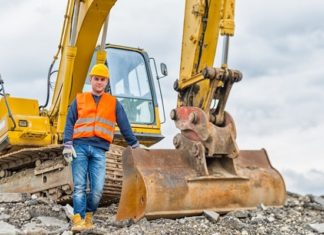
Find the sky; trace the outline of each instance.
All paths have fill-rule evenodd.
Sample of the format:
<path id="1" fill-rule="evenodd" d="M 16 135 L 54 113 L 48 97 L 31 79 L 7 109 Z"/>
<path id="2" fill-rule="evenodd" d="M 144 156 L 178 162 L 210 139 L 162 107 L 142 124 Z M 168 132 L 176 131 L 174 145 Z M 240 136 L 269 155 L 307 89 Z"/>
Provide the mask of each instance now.
<path id="1" fill-rule="evenodd" d="M 322 146 L 324 145 L 324 28 L 324 1 L 320 0 L 278 1 L 237 0 L 235 16 L 236 29 L 235 36 L 230 40 L 229 67 L 240 70 L 243 74 L 243 80 L 233 86 L 226 109 L 234 118 L 237 130 L 237 141 L 240 149 L 266 149 L 273 166 L 282 173 L 289 191 L 305 194 L 324 195 L 324 155 Z M 46 79 L 48 68 L 56 51 L 65 9 L 66 0 L 17 0 L 2 2 L 0 10 L 0 73 L 5 83 L 6 92 L 14 96 L 38 99 L 41 105 L 45 102 L 46 92 Z M 171 148 L 173 136 L 177 133 L 173 122 L 168 118 L 170 111 L 176 104 L 176 93 L 172 90 L 173 81 L 179 77 L 179 69 L 184 7 L 184 1 L 165 0 L 161 1 L 151 0 L 118 0 L 111 12 L 108 30 L 107 42 L 111 43 L 143 48 L 159 62 L 167 63 L 169 75 L 161 80 L 167 119 L 161 130 L 165 138 L 153 148 Z M 220 42 L 214 67 L 220 65 L 222 39 Z"/>

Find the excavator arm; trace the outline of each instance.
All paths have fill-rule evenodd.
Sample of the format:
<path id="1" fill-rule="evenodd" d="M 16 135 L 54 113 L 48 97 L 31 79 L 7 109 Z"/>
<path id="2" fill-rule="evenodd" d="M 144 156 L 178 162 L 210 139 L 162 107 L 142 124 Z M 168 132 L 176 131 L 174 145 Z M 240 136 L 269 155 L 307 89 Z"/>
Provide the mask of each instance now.
<path id="1" fill-rule="evenodd" d="M 214 122 L 218 125 L 223 124 L 224 120 L 224 111 L 227 98 L 229 94 L 230 88 L 234 81 L 239 81 L 242 77 L 239 71 L 228 69 L 227 60 L 228 55 L 229 37 L 234 35 L 234 14 L 235 0 L 214 1 L 202 0 L 200 1 L 186 1 L 184 26 L 183 33 L 180 70 L 180 79 L 174 83 L 174 88 L 179 94 L 177 103 L 177 107 L 184 106 L 190 106 L 199 107 L 213 119 L 221 119 Z M 221 34 L 224 38 L 223 53 L 221 68 L 213 68 L 217 47 L 218 39 Z M 212 101 L 218 101 L 217 113 L 210 112 Z"/>
<path id="2" fill-rule="evenodd" d="M 174 87 L 178 93 L 177 108 L 171 111 L 171 119 L 175 121 L 177 127 L 182 131 L 182 135 L 175 139 L 176 142 L 181 142 L 180 137 L 185 137 L 202 143 L 209 156 L 224 154 L 235 157 L 238 155 L 239 150 L 235 142 L 236 132 L 234 122 L 228 113 L 225 113 L 225 106 L 232 87 L 234 83 L 242 80 L 242 74 L 236 70 L 229 69 L 227 64 L 229 48 L 229 38 L 234 35 L 234 14 L 235 0 L 202 0 L 198 1 L 186 1 L 184 27 L 183 32 L 180 71 L 180 79 L 175 82 Z M 223 54 L 220 68 L 213 68 L 216 53 L 218 38 L 222 35 L 224 39 Z M 199 122 L 203 118 L 205 123 L 201 126 Z"/>
<path id="3" fill-rule="evenodd" d="M 123 155 L 123 165 L 124 169 L 122 193 L 116 219 L 129 219 L 138 220 L 143 217 L 152 218 L 167 217 L 172 218 L 200 214 L 207 209 L 222 212 L 247 208 L 253 208 L 262 203 L 271 206 L 279 206 L 283 204 L 285 199 L 285 185 L 280 173 L 272 167 L 265 150 L 239 150 L 236 141 L 236 131 L 234 121 L 225 110 L 226 104 L 232 85 L 242 79 L 242 74 L 236 70 L 229 69 L 227 63 L 229 44 L 229 37 L 234 35 L 234 0 L 186 0 L 180 70 L 180 78 L 174 84 L 174 89 L 178 92 L 177 107 L 171 111 L 170 117 L 181 132 L 174 137 L 173 142 L 176 150 L 135 150 L 127 149 Z M 224 36 L 223 54 L 220 68 L 213 68 L 219 34 Z"/>

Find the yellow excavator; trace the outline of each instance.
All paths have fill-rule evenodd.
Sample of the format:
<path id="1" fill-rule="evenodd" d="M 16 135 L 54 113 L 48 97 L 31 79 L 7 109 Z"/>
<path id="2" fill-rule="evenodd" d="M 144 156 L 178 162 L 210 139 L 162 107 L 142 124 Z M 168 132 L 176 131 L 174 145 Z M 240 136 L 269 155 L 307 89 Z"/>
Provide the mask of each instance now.
<path id="1" fill-rule="evenodd" d="M 109 66 L 111 77 L 110 83 L 106 90 L 116 96 L 123 106 L 131 123 L 132 128 L 137 137 L 142 144 L 149 146 L 163 139 L 161 132 L 161 126 L 152 70 L 150 64 L 155 64 L 144 50 L 136 48 L 105 44 L 107 32 L 109 13 L 116 0 L 95 0 L 91 1 L 69 0 L 67 4 L 59 46 L 49 69 L 48 76 L 47 99 L 44 105 L 40 105 L 37 100 L 13 97 L 6 95 L 4 81 L 0 79 L 0 92 L 2 96 L 0 104 L 0 192 L 27 192 L 38 195 L 50 197 L 59 202 L 63 202 L 71 200 L 73 186 L 70 167 L 62 160 L 62 140 L 68 106 L 75 97 L 78 92 L 90 91 L 90 85 L 87 76 L 89 68 L 96 63 L 105 63 Z M 121 153 L 126 145 L 117 126 L 113 143 L 107 155 L 107 167 L 103 201 L 108 201 L 114 198 L 119 198 L 122 185 L 122 176 Z M 49 102 L 50 94 L 50 86 L 56 74 L 56 79 L 50 107 L 46 108 Z M 53 68 L 59 57 L 60 61 L 57 71 Z M 162 63 L 162 73 L 167 74 L 166 66 Z M 97 48 L 97 41 L 102 41 Z M 101 39 L 98 40 L 101 31 Z M 157 66 L 152 66 L 154 70 Z"/>
<path id="2" fill-rule="evenodd" d="M 279 172 L 272 167 L 265 150 L 248 151 L 239 150 L 236 143 L 236 133 L 234 121 L 225 110 L 226 104 L 232 85 L 242 79 L 242 73 L 228 68 L 229 37 L 234 35 L 234 0 L 186 0 L 180 71 L 180 76 L 173 86 L 178 93 L 177 107 L 171 111 L 171 117 L 180 132 L 173 140 L 176 149 L 168 150 L 126 149 L 117 127 L 114 141 L 106 155 L 106 179 L 102 201 L 106 202 L 114 198 L 120 198 L 117 220 L 129 219 L 138 220 L 144 216 L 148 218 L 171 217 L 198 214 L 207 208 L 221 212 L 243 208 L 252 208 L 261 203 L 265 205 L 279 206 L 284 203 L 286 192 L 284 182 Z M 68 0 L 59 47 L 48 73 L 48 95 L 44 105 L 39 105 L 38 100 L 12 97 L 6 94 L 4 83 L 0 76 L 0 93 L 2 97 L 0 101 L 0 192 L 28 192 L 36 195 L 50 197 L 61 203 L 71 200 L 73 186 L 70 167 L 64 161 L 62 154 L 62 138 L 68 106 L 77 93 L 90 90 L 87 80 L 88 69 L 95 63 L 106 63 L 112 75 L 106 91 L 115 95 L 125 108 L 135 134 L 142 144 L 150 146 L 162 139 L 158 105 L 151 64 L 157 75 L 155 60 L 151 61 L 145 50 L 121 46 L 105 44 L 108 24 L 109 12 L 117 0 Z M 213 68 L 219 34 L 224 37 L 222 64 L 220 68 Z M 50 108 L 46 109 L 50 95 L 50 81 L 52 75 L 57 75 Z M 161 64 L 161 75 L 167 75 L 166 65 Z M 60 62 L 57 71 L 53 71 L 54 65 L 60 56 Z M 101 31 L 101 44 L 96 46 Z"/>

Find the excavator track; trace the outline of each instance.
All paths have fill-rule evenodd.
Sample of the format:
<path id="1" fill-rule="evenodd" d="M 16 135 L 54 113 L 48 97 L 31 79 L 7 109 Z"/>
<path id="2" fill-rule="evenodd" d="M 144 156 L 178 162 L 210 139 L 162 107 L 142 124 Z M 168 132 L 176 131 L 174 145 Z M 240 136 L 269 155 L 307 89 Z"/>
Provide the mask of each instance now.
<path id="1" fill-rule="evenodd" d="M 119 199 L 121 194 L 123 177 L 122 155 L 123 150 L 125 149 L 124 147 L 112 144 L 110 147 L 110 149 L 106 154 L 106 175 L 103 195 L 102 200 L 102 202 L 109 201 L 113 199 Z"/>
<path id="2" fill-rule="evenodd" d="M 5 154 L 0 156 L 0 192 L 27 192 L 39 196 L 48 197 L 60 203 L 68 202 L 72 200 L 73 184 L 71 170 L 70 166 L 66 164 L 62 155 L 63 145 L 53 145 L 48 147 L 24 148 L 17 151 Z M 124 147 L 112 144 L 109 151 L 106 154 L 106 177 L 102 201 L 103 204 L 107 203 L 120 197 L 122 185 L 122 164 L 121 155 Z"/>

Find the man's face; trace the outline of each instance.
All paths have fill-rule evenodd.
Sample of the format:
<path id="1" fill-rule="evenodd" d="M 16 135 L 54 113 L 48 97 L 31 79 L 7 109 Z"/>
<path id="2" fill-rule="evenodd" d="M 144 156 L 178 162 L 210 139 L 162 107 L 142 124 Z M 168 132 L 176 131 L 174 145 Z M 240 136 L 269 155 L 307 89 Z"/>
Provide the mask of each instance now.
<path id="1" fill-rule="evenodd" d="M 100 95 L 104 93 L 106 85 L 107 85 L 108 81 L 108 79 L 103 77 L 97 76 L 92 76 L 90 79 L 90 83 L 92 88 L 92 92 L 97 95 Z"/>

